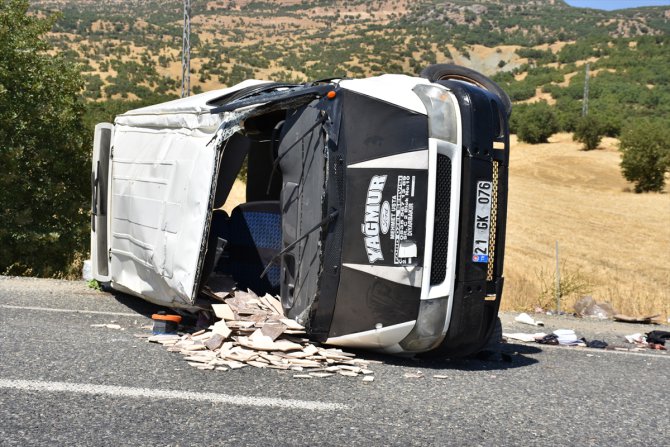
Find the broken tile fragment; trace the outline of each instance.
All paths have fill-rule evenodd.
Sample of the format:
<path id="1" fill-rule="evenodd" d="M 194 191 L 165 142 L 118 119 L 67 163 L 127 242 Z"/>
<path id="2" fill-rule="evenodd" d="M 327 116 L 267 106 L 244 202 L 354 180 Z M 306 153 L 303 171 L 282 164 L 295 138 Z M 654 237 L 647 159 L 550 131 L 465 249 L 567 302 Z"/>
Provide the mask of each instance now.
<path id="1" fill-rule="evenodd" d="M 264 302 L 268 307 L 272 308 L 277 315 L 282 315 L 283 317 L 284 311 L 283 313 L 283 308 L 279 300 L 272 296 L 268 294 L 264 295 L 266 296 L 260 298 L 261 302 Z"/>
<path id="2" fill-rule="evenodd" d="M 287 328 L 285 324 L 279 322 L 277 323 L 267 323 L 262 326 L 261 330 L 264 335 L 270 337 L 273 341 L 277 339 L 280 335 L 282 335 Z"/>
<path id="3" fill-rule="evenodd" d="M 222 320 L 217 322 L 212 326 L 212 332 L 216 334 L 220 334 L 225 340 L 227 338 L 231 335 L 232 331 L 227 325 L 225 321 Z"/>
<path id="4" fill-rule="evenodd" d="M 205 345 L 208 349 L 213 351 L 221 347 L 225 339 L 225 337 L 218 333 L 214 333 L 205 343 Z"/>
<path id="5" fill-rule="evenodd" d="M 420 371 L 415 372 L 417 373 L 405 373 L 404 376 L 406 378 L 423 378 L 424 376 L 424 374 Z"/>
<path id="6" fill-rule="evenodd" d="M 282 318 L 281 320 L 280 318 L 280 322 L 286 325 L 289 330 L 292 330 L 303 331 L 305 328 L 294 320 L 286 318 Z"/>
<path id="7" fill-rule="evenodd" d="M 253 366 L 259 368 L 264 368 L 268 366 L 268 364 L 263 362 L 257 361 L 247 361 L 249 362 L 245 362 L 251 366 Z"/>
<path id="8" fill-rule="evenodd" d="M 216 316 L 217 317 L 223 320 L 234 320 L 235 318 L 234 314 L 232 310 L 228 304 L 212 304 L 212 308 Z"/>
<path id="9" fill-rule="evenodd" d="M 324 372 L 311 372 L 308 374 L 314 377 L 321 378 L 322 378 L 334 376 L 336 374 Z"/>
<path id="10" fill-rule="evenodd" d="M 105 328 L 118 330 L 121 329 L 121 326 L 117 324 L 91 324 L 90 327 L 99 328 Z"/>
<path id="11" fill-rule="evenodd" d="M 174 340 L 179 340 L 180 337 L 177 335 L 165 334 L 162 334 L 158 335 L 154 335 L 146 339 L 150 342 L 160 343 L 161 341 Z"/>
<path id="12" fill-rule="evenodd" d="M 205 344 L 201 342 L 195 342 L 192 344 L 186 345 L 181 347 L 182 351 L 188 351 L 186 352 L 194 351 L 198 351 L 205 350 L 206 348 Z"/>

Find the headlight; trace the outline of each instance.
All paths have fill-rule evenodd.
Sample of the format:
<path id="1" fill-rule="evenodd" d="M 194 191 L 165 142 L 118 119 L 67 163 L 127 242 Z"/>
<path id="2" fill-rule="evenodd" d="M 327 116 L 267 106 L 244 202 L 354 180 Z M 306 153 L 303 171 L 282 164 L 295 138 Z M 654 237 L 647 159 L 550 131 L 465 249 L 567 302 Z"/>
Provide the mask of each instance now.
<path id="1" fill-rule="evenodd" d="M 458 117 L 451 96 L 446 88 L 433 84 L 418 84 L 412 89 L 419 97 L 426 108 L 429 122 L 429 133 L 430 137 L 443 140 L 455 144 L 457 143 L 457 135 Z"/>

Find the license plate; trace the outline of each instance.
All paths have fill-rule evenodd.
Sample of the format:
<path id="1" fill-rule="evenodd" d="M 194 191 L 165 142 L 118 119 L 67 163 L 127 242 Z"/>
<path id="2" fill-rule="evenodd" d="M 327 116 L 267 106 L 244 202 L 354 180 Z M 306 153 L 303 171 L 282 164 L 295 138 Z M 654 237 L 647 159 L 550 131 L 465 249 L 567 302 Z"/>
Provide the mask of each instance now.
<path id="1" fill-rule="evenodd" d="M 492 182 L 488 181 L 478 181 L 477 185 L 474 227 L 474 237 L 472 258 L 473 262 L 480 263 L 487 263 L 489 259 L 489 241 L 491 221 Z"/>

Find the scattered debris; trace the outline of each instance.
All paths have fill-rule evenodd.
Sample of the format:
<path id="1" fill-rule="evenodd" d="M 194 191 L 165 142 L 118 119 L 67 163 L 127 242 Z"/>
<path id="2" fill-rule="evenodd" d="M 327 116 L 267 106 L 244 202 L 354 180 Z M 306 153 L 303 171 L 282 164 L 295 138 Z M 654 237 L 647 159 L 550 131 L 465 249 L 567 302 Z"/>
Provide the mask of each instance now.
<path id="1" fill-rule="evenodd" d="M 666 341 L 670 340 L 670 332 L 666 331 L 652 331 L 646 334 L 648 343 L 660 344 L 664 346 Z"/>
<path id="2" fill-rule="evenodd" d="M 525 324 L 536 326 L 544 326 L 544 323 L 541 321 L 533 319 L 531 316 L 526 313 L 522 313 L 515 317 L 515 321 Z"/>
<path id="3" fill-rule="evenodd" d="M 424 376 L 423 372 L 419 371 L 415 372 L 417 373 L 405 373 L 404 376 L 406 378 L 424 378 Z"/>
<path id="4" fill-rule="evenodd" d="M 639 344 L 645 344 L 646 346 L 647 340 L 646 342 L 646 337 L 640 333 L 636 333 L 629 335 L 625 336 L 625 338 L 628 342 L 628 343 L 641 345 Z"/>
<path id="5" fill-rule="evenodd" d="M 574 330 L 568 329 L 558 329 L 552 333 L 557 336 L 558 343 L 561 345 L 576 346 L 585 346 L 584 342 L 578 338 Z"/>
<path id="6" fill-rule="evenodd" d="M 664 331 L 651 331 L 645 335 L 638 333 L 625 336 L 626 340 L 631 344 L 635 344 L 637 348 L 646 348 L 656 350 L 668 350 L 665 346 L 665 341 L 670 340 L 670 332 Z"/>
<path id="7" fill-rule="evenodd" d="M 450 376 L 444 375 L 433 375 L 433 378 L 438 379 L 446 379 Z"/>
<path id="8" fill-rule="evenodd" d="M 600 340 L 591 340 L 586 343 L 586 346 L 590 348 L 599 349 L 605 349 L 608 347 L 608 343 L 604 341 Z"/>
<path id="9" fill-rule="evenodd" d="M 507 338 L 509 340 L 515 340 L 525 342 L 533 342 L 544 337 L 548 335 L 545 333 L 536 333 L 532 334 L 528 333 L 503 333 L 503 337 Z"/>
<path id="10" fill-rule="evenodd" d="M 541 344 L 552 345 L 559 345 L 558 336 L 554 334 L 548 334 L 541 338 L 536 338 L 536 340 L 535 341 Z"/>
<path id="11" fill-rule="evenodd" d="M 90 327 L 99 328 L 105 328 L 119 330 L 123 330 L 123 328 L 118 324 L 91 324 Z"/>
<path id="12" fill-rule="evenodd" d="M 660 318 L 660 314 L 638 317 L 634 317 L 622 314 L 617 314 L 613 316 L 615 321 L 631 323 L 646 324 L 658 324 L 656 319 Z"/>
<path id="13" fill-rule="evenodd" d="M 158 334 L 148 337 L 147 341 L 163 344 L 169 351 L 181 353 L 189 365 L 199 369 L 225 371 L 250 367 L 295 371 L 293 378 L 300 379 L 323 378 L 339 375 L 350 377 L 362 376 L 365 382 L 373 381 L 373 371 L 368 369 L 369 361 L 358 359 L 352 354 L 337 348 L 326 348 L 305 338 L 304 327 L 293 320 L 286 318 L 279 300 L 269 295 L 259 297 L 252 292 L 236 291 L 233 296 L 224 299 L 224 304 L 212 305 L 216 317 L 221 318 L 206 329 L 190 334 Z"/>
<path id="14" fill-rule="evenodd" d="M 574 304 L 575 315 L 582 317 L 589 317 L 601 319 L 611 319 L 616 313 L 610 303 L 598 303 L 592 296 L 584 296 Z"/>

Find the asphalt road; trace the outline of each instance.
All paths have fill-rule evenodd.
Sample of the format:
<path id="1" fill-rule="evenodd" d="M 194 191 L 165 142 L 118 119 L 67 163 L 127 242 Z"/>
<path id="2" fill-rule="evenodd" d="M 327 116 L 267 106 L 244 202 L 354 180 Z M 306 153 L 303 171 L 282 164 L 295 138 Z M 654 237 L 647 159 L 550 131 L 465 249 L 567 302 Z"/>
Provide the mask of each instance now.
<path id="1" fill-rule="evenodd" d="M 65 445 L 251 445 L 256 446 L 319 445 L 670 445 L 670 355 L 658 353 L 625 353 L 509 344 L 504 346 L 506 361 L 461 360 L 423 361 L 359 354 L 382 363 L 373 364 L 375 382 L 340 376 L 318 379 L 294 379 L 291 373 L 250 368 L 227 372 L 198 370 L 187 365 L 179 355 L 134 337 L 149 321 L 146 316 L 155 309 L 139 300 L 93 291 L 80 282 L 0 278 L 0 446 Z M 90 327 L 94 324 L 117 322 L 124 330 Z M 422 371 L 424 378 L 406 378 L 404 374 Z"/>

